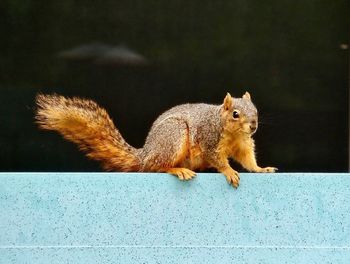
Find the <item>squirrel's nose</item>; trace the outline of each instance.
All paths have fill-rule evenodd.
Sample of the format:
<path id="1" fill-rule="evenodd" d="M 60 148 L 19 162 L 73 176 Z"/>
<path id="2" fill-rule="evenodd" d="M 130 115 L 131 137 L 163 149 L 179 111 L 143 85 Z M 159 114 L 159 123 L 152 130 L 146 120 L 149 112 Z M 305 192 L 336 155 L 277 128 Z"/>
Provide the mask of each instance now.
<path id="1" fill-rule="evenodd" d="M 256 131 L 257 127 L 257 123 L 254 119 L 252 122 L 251 120 L 250 127 L 251 131 L 254 132 Z"/>

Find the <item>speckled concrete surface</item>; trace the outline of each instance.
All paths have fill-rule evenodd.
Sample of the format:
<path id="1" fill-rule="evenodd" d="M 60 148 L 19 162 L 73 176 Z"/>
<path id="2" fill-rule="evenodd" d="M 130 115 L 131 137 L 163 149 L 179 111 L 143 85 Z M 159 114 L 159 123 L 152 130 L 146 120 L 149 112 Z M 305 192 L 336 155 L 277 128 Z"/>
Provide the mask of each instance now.
<path id="1" fill-rule="evenodd" d="M 350 263 L 350 174 L 241 174 L 241 185 L 236 191 L 226 183 L 225 177 L 219 174 L 200 174 L 192 181 L 180 182 L 173 176 L 165 174 L 104 173 L 0 173 L 0 263 L 184 263 L 286 263 Z"/>

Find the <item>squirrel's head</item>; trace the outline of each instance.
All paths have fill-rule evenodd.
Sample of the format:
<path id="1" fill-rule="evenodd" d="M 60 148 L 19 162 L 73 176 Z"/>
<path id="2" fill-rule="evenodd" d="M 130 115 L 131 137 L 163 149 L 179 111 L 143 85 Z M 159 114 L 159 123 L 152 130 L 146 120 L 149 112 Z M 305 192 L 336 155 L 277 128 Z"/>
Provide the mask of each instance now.
<path id="1" fill-rule="evenodd" d="M 258 115 L 257 110 L 253 103 L 252 103 L 250 94 L 247 92 L 240 98 L 233 98 L 228 92 L 225 98 L 222 107 L 222 116 L 224 124 L 224 129 L 231 133 L 237 133 L 241 134 L 252 135 L 256 132 L 258 125 Z"/>

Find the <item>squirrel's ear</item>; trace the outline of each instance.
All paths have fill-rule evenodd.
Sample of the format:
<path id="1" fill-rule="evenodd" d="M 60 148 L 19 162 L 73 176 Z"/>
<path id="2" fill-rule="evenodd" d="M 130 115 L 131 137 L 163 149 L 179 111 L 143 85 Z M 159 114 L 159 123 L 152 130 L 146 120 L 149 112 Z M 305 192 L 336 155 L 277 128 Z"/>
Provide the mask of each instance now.
<path id="1" fill-rule="evenodd" d="M 247 92 L 241 97 L 244 99 L 251 100 L 251 96 L 250 96 L 249 92 Z"/>
<path id="2" fill-rule="evenodd" d="M 223 106 L 225 110 L 229 110 L 232 109 L 233 105 L 233 99 L 231 95 L 229 94 L 231 93 L 227 93 L 226 97 L 224 99 Z"/>

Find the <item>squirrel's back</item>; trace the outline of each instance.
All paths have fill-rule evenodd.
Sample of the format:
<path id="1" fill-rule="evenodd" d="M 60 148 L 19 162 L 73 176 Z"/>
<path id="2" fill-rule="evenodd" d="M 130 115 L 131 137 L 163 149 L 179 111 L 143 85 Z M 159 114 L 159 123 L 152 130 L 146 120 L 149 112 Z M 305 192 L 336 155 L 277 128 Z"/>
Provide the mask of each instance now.
<path id="1" fill-rule="evenodd" d="M 162 122 L 166 121 L 168 119 L 180 119 L 185 121 L 188 125 L 190 129 L 196 127 L 201 126 L 201 124 L 211 125 L 215 125 L 219 126 L 221 125 L 220 121 L 220 105 L 207 104 L 203 103 L 189 103 L 187 104 L 183 104 L 175 106 L 171 108 L 163 113 L 157 118 L 153 124 L 151 129 L 156 126 Z"/>
<path id="2" fill-rule="evenodd" d="M 218 137 L 222 126 L 221 122 L 220 109 L 220 105 L 207 104 L 203 103 L 189 103 L 175 106 L 166 111 L 159 116 L 154 122 L 151 128 L 148 136 L 152 135 L 153 131 L 160 125 L 170 119 L 177 120 L 181 120 L 181 122 L 185 123 L 190 134 L 190 136 L 195 137 L 199 136 L 197 132 L 201 132 L 200 134 L 210 133 L 212 138 L 214 136 L 213 134 L 217 133 Z M 205 131 L 199 131 L 201 130 L 207 130 Z M 147 145 L 147 138 L 146 143 Z"/>

